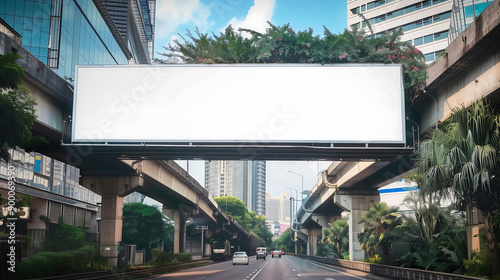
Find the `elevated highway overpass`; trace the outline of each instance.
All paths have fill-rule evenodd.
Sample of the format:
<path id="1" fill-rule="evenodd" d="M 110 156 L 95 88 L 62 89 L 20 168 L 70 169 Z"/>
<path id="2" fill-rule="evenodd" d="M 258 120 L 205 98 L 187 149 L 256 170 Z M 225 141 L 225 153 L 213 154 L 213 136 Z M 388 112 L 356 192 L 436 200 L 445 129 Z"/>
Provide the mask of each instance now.
<path id="1" fill-rule="evenodd" d="M 429 76 L 414 104 L 419 114 L 419 119 L 413 120 L 417 125 L 423 139 L 427 130 L 450 117 L 454 108 L 471 105 L 475 101 L 485 98 L 494 106 L 500 105 L 500 19 L 500 3 L 497 1 L 482 12 L 481 16 L 478 18 L 445 49 L 444 55 L 430 65 L 427 69 Z M 361 230 L 358 221 L 363 211 L 368 210 L 370 203 L 380 201 L 378 188 L 412 173 L 413 159 L 409 156 L 404 156 L 392 161 L 358 162 L 333 162 L 323 176 L 312 189 L 302 208 L 296 214 L 295 228 L 300 228 L 297 235 L 301 244 L 305 246 L 305 254 L 314 255 L 317 250 L 317 242 L 322 239 L 322 229 L 339 218 L 343 211 L 349 211 L 350 238 L 350 260 L 361 260 L 364 255 L 357 240 L 357 235 Z M 479 249 L 479 226 L 478 217 L 472 217 L 477 222 L 466 226 L 468 250 Z"/>

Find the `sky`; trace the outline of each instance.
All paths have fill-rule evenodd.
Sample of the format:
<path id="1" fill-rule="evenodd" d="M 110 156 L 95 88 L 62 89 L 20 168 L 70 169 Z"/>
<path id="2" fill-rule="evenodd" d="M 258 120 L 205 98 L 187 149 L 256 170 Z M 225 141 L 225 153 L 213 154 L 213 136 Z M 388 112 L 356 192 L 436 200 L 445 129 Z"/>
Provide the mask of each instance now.
<path id="1" fill-rule="evenodd" d="M 342 33 L 347 26 L 347 5 L 345 0 L 157 0 L 155 25 L 155 52 L 164 52 L 163 46 L 167 46 L 172 41 L 179 38 L 179 34 L 185 37 L 187 28 L 193 32 L 197 28 L 203 33 L 213 33 L 218 34 L 231 24 L 236 31 L 240 27 L 263 32 L 269 27 L 267 21 L 279 26 L 289 23 L 294 30 L 299 31 L 313 29 L 314 34 L 322 36 L 324 31 L 323 26 L 327 27 L 332 33 Z M 158 59 L 162 55 L 155 54 Z"/>
<path id="2" fill-rule="evenodd" d="M 263 32 L 269 27 L 268 21 L 275 25 L 281 26 L 290 22 L 290 27 L 297 31 L 307 30 L 311 27 L 315 35 L 323 36 L 324 26 L 328 28 L 332 33 L 342 33 L 347 26 L 347 9 L 346 0 L 193 0 L 157 0 L 155 25 L 155 52 L 164 52 L 163 46 L 166 46 L 181 35 L 186 38 L 185 34 L 188 29 L 194 32 L 197 27 L 202 33 L 218 34 L 231 24 L 236 31 L 240 27 Z M 266 173 L 266 191 L 274 198 L 286 193 L 295 197 L 300 194 L 301 190 L 311 190 L 317 182 L 319 172 L 327 168 L 332 162 L 268 161 Z M 189 169 L 187 161 L 176 161 L 193 176 L 201 185 L 204 185 L 204 161 L 189 161 Z M 303 175 L 303 183 L 301 176 L 293 174 L 289 171 Z M 158 59 L 162 55 L 155 54 Z"/>

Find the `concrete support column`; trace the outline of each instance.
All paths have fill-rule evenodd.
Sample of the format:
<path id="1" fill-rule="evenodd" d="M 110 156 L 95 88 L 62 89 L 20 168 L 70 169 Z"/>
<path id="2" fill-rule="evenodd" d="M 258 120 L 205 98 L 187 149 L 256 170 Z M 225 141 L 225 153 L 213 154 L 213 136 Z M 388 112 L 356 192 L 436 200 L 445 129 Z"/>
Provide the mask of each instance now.
<path id="1" fill-rule="evenodd" d="M 322 229 L 318 229 L 309 229 L 307 233 L 308 237 L 307 248 L 306 254 L 308 255 L 312 255 L 314 256 L 317 252 L 317 247 L 318 241 L 320 241 L 322 237 Z"/>
<path id="2" fill-rule="evenodd" d="M 361 245 L 358 241 L 357 237 L 362 231 L 362 226 L 358 223 L 361 217 L 363 212 L 369 209 L 371 203 L 379 202 L 380 198 L 378 190 L 352 190 L 348 191 L 344 190 L 339 190 L 334 197 L 334 201 L 335 203 L 349 212 L 349 254 L 350 260 L 359 261 L 364 258 L 364 252 L 361 247 Z"/>
<path id="3" fill-rule="evenodd" d="M 123 210 L 123 197 L 114 194 L 102 194 L 101 222 L 100 243 L 100 254 L 108 258 L 108 263 L 112 266 L 117 266 L 118 262 L 118 256 L 119 252 L 118 248 L 119 244 L 122 240 Z"/>
<path id="4" fill-rule="evenodd" d="M 143 178 L 139 176 L 132 176 L 110 177 L 100 176 L 94 177 L 90 176 L 81 178 L 81 184 L 85 187 L 101 195 L 102 196 L 101 217 L 100 246 L 100 254 L 108 259 L 108 264 L 113 267 L 118 265 L 119 244 L 122 240 L 123 210 L 123 197 L 134 191 L 139 187 L 144 186 Z"/>
<path id="5" fill-rule="evenodd" d="M 183 213 L 178 209 L 168 209 L 164 208 L 162 213 L 174 221 L 174 244 L 173 253 L 185 253 L 186 235 L 186 220 Z"/>

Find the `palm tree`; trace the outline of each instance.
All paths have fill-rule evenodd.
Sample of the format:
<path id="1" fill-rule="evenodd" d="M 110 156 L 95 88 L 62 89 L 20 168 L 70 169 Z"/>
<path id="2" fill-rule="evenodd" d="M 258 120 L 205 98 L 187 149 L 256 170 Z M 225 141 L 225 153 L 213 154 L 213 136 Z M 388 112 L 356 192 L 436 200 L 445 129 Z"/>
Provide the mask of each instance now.
<path id="1" fill-rule="evenodd" d="M 323 230 L 325 238 L 324 237 L 324 242 L 331 242 L 333 246 L 337 248 L 337 257 L 342 259 L 342 250 L 344 247 L 344 245 L 348 247 L 349 238 L 349 228 L 348 221 L 345 219 L 341 220 L 338 220 L 333 223 L 329 223 L 330 227 Z"/>
<path id="2" fill-rule="evenodd" d="M 397 212 L 400 208 L 396 207 L 389 207 L 386 202 L 372 203 L 368 211 L 365 211 L 359 221 L 363 228 L 363 232 L 358 235 L 358 240 L 369 257 L 375 257 L 375 250 L 380 246 L 383 254 L 382 258 L 386 262 L 388 258 L 391 242 L 391 238 L 385 235 L 385 233 L 396 228 L 402 224 L 401 218 Z"/>
<path id="3" fill-rule="evenodd" d="M 499 163 L 500 150 L 499 131 L 500 120 L 488 103 L 481 100 L 474 103 L 468 108 L 455 109 L 452 114 L 451 121 L 432 131 L 429 139 L 424 141 L 420 146 L 415 164 L 419 174 L 423 175 L 421 190 L 422 194 L 437 193 L 444 197 L 450 197 L 463 207 L 462 209 L 469 210 L 475 207 L 481 211 L 485 220 L 485 232 L 490 253 L 491 267 L 493 275 L 500 275 L 498 248 L 494 228 L 494 218 L 500 206 Z"/>

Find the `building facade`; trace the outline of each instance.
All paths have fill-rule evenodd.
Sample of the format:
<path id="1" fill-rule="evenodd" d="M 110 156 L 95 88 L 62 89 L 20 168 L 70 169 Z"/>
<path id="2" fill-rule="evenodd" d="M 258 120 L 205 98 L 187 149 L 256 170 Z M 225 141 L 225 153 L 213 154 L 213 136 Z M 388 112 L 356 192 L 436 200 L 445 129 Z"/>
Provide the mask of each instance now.
<path id="1" fill-rule="evenodd" d="M 404 33 L 401 39 L 403 42 L 407 42 L 415 46 L 424 54 L 426 62 L 431 62 L 449 45 L 448 38 L 449 34 L 451 13 L 453 4 L 453 0 L 378 0 L 349 0 L 347 3 L 348 14 L 347 21 L 349 30 L 353 30 L 353 28 L 364 29 L 369 38 L 380 36 L 386 32 L 391 32 L 401 27 Z M 373 31 L 373 35 L 369 30 L 368 24 L 364 21 L 363 16 L 367 20 Z"/>
<path id="2" fill-rule="evenodd" d="M 22 46 L 53 70 L 60 76 L 72 81 L 75 77 L 75 65 L 114 64 L 144 64 L 151 63 L 153 51 L 155 0 L 117 0 L 113 1 L 97 0 L 92 1 L 82 0 L 42 0 L 38 1 L 22 0 L 7 1 L 3 0 L 0 4 L 0 17 L 21 36 Z"/>
<path id="3" fill-rule="evenodd" d="M 213 197 L 226 196 L 233 196 L 243 201 L 249 210 L 254 212 L 259 215 L 265 215 L 266 209 L 265 195 L 266 187 L 266 165 L 265 161 L 205 161 L 205 187 Z"/>
<path id="4" fill-rule="evenodd" d="M 26 76 L 23 82 L 37 102 L 36 110 L 37 120 L 35 124 L 43 136 L 59 135 L 65 130 L 63 122 L 71 111 L 70 98 L 64 99 L 72 94 L 71 89 L 76 65 L 151 63 L 154 32 L 154 0 L 93 1 L 77 0 L 73 1 L 65 0 L 16 0 L 12 1 L 0 0 L 0 55 L 12 51 L 21 55 Z M 11 160 L 4 162 L 0 161 L 0 195 L 7 198 L 8 171 L 15 170 L 16 188 L 16 195 L 28 196 L 30 200 L 24 219 L 16 229 L 16 233 L 29 236 L 32 240 L 27 251 L 27 256 L 37 252 L 44 239 L 47 226 L 38 216 L 47 216 L 52 223 L 57 223 L 60 217 L 65 223 L 84 227 L 88 236 L 87 241 L 98 242 L 99 225 L 98 221 L 101 196 L 79 185 L 80 171 L 71 161 L 64 163 L 35 151 L 29 152 L 14 147 L 10 152 Z M 119 19 L 112 16 L 111 2 L 127 7 L 127 17 L 120 27 L 126 26 L 126 31 L 124 35 L 118 31 Z M 140 202 L 144 198 L 140 195 L 134 194 L 124 200 L 132 202 Z M 15 256 L 21 258 L 21 253 Z"/>
<path id="5" fill-rule="evenodd" d="M 287 194 L 283 194 L 278 197 L 272 197 L 266 193 L 266 220 L 274 222 L 277 222 L 281 224 L 290 224 L 290 196 Z"/>

